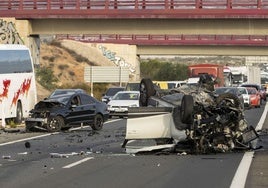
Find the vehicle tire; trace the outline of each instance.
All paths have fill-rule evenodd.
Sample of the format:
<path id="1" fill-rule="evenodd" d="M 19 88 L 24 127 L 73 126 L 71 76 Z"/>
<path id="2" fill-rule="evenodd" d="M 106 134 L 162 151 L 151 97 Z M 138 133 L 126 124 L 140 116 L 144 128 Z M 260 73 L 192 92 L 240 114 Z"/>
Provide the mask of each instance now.
<path id="1" fill-rule="evenodd" d="M 21 124 L 22 123 L 23 115 L 22 106 L 20 102 L 18 102 L 17 107 L 16 113 L 17 112 L 15 119 L 14 117 L 14 123 L 17 124 Z"/>
<path id="2" fill-rule="evenodd" d="M 103 126 L 104 122 L 103 116 L 100 114 L 96 114 L 94 118 L 94 121 L 92 125 L 91 126 L 93 130 L 101 130 Z"/>
<path id="3" fill-rule="evenodd" d="M 145 78 L 141 80 L 140 85 L 140 95 L 139 102 L 140 106 L 148 106 L 148 100 L 151 96 L 155 95 L 156 91 L 155 91 L 153 83 L 150 79 Z"/>
<path id="4" fill-rule="evenodd" d="M 64 121 L 62 117 L 60 116 L 55 116 L 57 117 L 50 118 L 48 121 L 47 126 L 47 130 L 50 132 L 55 132 L 60 131 L 63 126 L 64 128 Z"/>
<path id="5" fill-rule="evenodd" d="M 192 124 L 193 122 L 193 113 L 194 101 L 192 96 L 190 95 L 184 95 L 181 102 L 180 112 L 181 122 L 187 124 Z"/>
<path id="6" fill-rule="evenodd" d="M 216 99 L 216 104 L 220 104 L 222 102 L 227 99 L 229 99 L 233 100 L 232 105 L 233 103 L 233 107 L 238 108 L 240 107 L 241 109 L 243 108 L 241 103 L 238 97 L 235 95 L 231 93 L 222 93 L 224 94 L 220 94 Z"/>

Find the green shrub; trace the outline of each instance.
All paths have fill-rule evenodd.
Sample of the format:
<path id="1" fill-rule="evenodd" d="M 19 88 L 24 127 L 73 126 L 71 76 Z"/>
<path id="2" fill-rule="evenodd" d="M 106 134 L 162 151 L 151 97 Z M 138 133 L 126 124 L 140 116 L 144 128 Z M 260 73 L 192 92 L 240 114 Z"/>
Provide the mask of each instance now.
<path id="1" fill-rule="evenodd" d="M 36 73 L 37 81 L 45 88 L 49 90 L 51 90 L 55 88 L 56 87 L 55 83 L 58 81 L 56 77 L 55 77 L 51 68 L 43 67 L 41 67 L 36 69 Z"/>
<path id="2" fill-rule="evenodd" d="M 184 64 L 176 63 L 165 62 L 161 62 L 158 60 L 153 59 L 153 60 L 144 61 L 140 63 L 141 77 L 144 78 L 150 78 L 153 80 L 164 81 L 179 80 L 183 80 L 187 79 L 188 74 L 187 76 L 188 65 Z"/>

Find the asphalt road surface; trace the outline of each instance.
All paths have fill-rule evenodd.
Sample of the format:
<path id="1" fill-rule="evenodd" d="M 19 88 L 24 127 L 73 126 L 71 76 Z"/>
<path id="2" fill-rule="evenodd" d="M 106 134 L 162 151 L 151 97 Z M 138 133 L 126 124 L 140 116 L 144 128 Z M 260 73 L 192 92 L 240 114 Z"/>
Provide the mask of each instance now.
<path id="1" fill-rule="evenodd" d="M 155 153 L 145 154 L 127 154 L 121 146 L 123 142 L 125 133 L 126 119 L 120 119 L 107 122 L 102 131 L 96 132 L 88 127 L 69 131 L 51 134 L 43 133 L 25 133 L 22 131 L 0 132 L 0 187 L 6 188 L 57 187 L 89 187 L 100 188 L 150 187 L 154 188 L 163 187 L 176 187 L 191 188 L 196 187 L 203 188 L 226 188 L 231 186 L 236 173 L 245 152 L 204 155 L 182 155 L 179 153 L 171 153 L 159 154 Z M 249 125 L 257 126 L 264 109 L 264 105 L 260 108 L 252 109 L 245 112 Z M 265 153 L 267 150 L 265 133 L 263 134 L 262 143 L 265 146 L 259 151 Z M 251 182 L 247 183 L 247 187 L 254 187 L 253 178 L 249 178 Z M 257 175 L 251 172 L 252 176 Z"/>

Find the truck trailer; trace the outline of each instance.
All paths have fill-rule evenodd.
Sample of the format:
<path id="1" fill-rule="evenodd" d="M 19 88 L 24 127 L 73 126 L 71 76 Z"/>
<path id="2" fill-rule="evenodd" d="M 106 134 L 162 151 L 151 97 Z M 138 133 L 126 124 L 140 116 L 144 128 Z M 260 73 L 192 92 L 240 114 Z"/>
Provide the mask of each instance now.
<path id="1" fill-rule="evenodd" d="M 228 68 L 230 69 L 232 74 L 233 80 L 233 86 L 238 86 L 242 84 L 247 83 L 261 84 L 261 74 L 260 69 L 259 67 L 249 66 L 229 66 Z"/>

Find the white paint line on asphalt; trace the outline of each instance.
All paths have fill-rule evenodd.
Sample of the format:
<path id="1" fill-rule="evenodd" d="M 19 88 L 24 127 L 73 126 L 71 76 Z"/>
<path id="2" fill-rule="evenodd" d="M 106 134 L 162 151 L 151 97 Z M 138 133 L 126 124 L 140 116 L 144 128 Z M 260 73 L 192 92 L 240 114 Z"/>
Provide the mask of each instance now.
<path id="1" fill-rule="evenodd" d="M 253 158 L 254 152 L 246 152 L 243 157 L 236 172 L 231 184 L 230 188 L 243 188 L 245 185 L 248 172 Z"/>
<path id="2" fill-rule="evenodd" d="M 253 159 L 254 154 L 253 150 L 252 152 L 246 152 L 243 157 L 240 163 L 233 179 L 231 184 L 230 188 L 241 188 L 245 187 L 247 177 L 250 167 L 251 164 Z M 266 103 L 264 111 L 262 115 L 258 124 L 255 129 L 257 130 L 261 130 L 265 120 L 267 114 L 268 108 L 268 103 Z"/>
<path id="3" fill-rule="evenodd" d="M 59 132 L 53 132 L 55 133 L 50 133 L 42 135 L 31 137 L 17 140 L 4 143 L 1 143 L 0 146 L 3 146 L 16 143 L 25 141 L 34 139 L 48 136 L 52 135 L 59 134 Z M 70 130 L 77 130 L 83 128 L 90 127 L 88 126 L 84 126 L 82 127 L 73 128 Z M 116 119 L 114 120 L 108 121 L 103 124 L 106 124 L 107 123 L 119 121 L 121 119 Z"/>
<path id="4" fill-rule="evenodd" d="M 89 160 L 94 159 L 94 157 L 88 157 L 86 158 L 85 158 L 76 162 L 70 164 L 63 167 L 61 168 L 71 168 L 80 164 Z"/>
<path id="5" fill-rule="evenodd" d="M 37 136 L 26 138 L 17 140 L 4 143 L 0 144 L 0 146 L 2 146 L 16 143 L 20 142 L 34 139 L 48 136 L 60 133 L 58 132 L 53 133 L 51 134 L 52 133 Z"/>
<path id="6" fill-rule="evenodd" d="M 267 113 L 268 109 L 268 101 L 265 106 L 264 112 L 263 113 L 258 124 L 257 125 L 255 129 L 257 130 L 255 131 L 261 130 L 263 125 L 266 118 Z"/>

